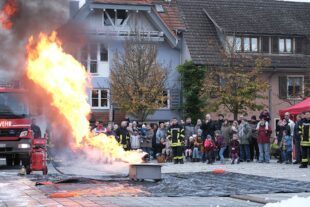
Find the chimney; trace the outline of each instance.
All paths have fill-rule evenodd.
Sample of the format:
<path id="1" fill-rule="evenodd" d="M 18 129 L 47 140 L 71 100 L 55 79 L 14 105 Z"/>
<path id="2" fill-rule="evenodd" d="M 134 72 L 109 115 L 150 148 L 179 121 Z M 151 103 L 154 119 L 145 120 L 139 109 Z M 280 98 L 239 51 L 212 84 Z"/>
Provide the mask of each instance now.
<path id="1" fill-rule="evenodd" d="M 70 18 L 73 18 L 75 15 L 79 10 L 79 1 L 73 0 L 72 0 L 69 2 L 70 14 Z"/>

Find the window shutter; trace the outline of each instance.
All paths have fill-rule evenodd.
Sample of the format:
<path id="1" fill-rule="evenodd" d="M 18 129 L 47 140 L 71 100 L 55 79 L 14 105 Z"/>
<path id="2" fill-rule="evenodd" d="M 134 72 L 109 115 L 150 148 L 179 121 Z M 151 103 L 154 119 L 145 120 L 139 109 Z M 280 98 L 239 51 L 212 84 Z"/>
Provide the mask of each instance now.
<path id="1" fill-rule="evenodd" d="M 272 40 L 272 53 L 279 53 L 279 38 L 277 37 L 273 37 Z"/>
<path id="2" fill-rule="evenodd" d="M 304 38 L 302 42 L 302 47 L 303 45 L 302 52 L 302 53 L 306 55 L 310 55 L 310 42 L 309 38 Z"/>
<path id="3" fill-rule="evenodd" d="M 170 105 L 171 109 L 178 109 L 180 106 L 180 99 L 181 101 L 180 97 L 181 99 L 180 94 L 180 90 L 176 89 L 170 89 L 170 98 L 169 96 L 170 101 Z"/>
<path id="4" fill-rule="evenodd" d="M 269 37 L 263 37 L 261 38 L 262 44 L 261 43 L 262 46 L 262 52 L 265 53 L 269 53 Z"/>
<path id="5" fill-rule="evenodd" d="M 279 76 L 279 98 L 282 99 L 286 99 L 287 97 L 287 76 Z"/>
<path id="6" fill-rule="evenodd" d="M 302 48 L 303 39 L 301 38 L 295 38 L 295 53 L 298 54 L 302 54 L 303 53 Z"/>

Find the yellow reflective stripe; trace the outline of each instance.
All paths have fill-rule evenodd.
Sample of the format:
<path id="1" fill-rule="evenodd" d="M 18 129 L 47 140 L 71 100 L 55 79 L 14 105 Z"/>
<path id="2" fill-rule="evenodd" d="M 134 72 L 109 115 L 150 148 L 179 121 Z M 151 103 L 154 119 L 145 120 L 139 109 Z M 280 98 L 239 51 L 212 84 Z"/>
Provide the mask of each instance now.
<path id="1" fill-rule="evenodd" d="M 310 148 L 310 142 L 306 141 L 301 141 L 301 146 L 309 146 Z"/>
<path id="2" fill-rule="evenodd" d="M 309 161 L 310 159 L 302 159 L 302 163 L 305 163 Z"/>

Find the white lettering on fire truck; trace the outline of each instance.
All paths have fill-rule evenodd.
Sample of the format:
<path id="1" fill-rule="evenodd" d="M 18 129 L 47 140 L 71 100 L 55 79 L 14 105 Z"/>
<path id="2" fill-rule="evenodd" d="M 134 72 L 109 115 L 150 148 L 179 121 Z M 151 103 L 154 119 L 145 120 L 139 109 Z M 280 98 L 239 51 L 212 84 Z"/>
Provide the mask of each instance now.
<path id="1" fill-rule="evenodd" d="M 8 127 L 12 126 L 12 122 L 10 121 L 1 121 L 0 123 L 0 127 Z"/>

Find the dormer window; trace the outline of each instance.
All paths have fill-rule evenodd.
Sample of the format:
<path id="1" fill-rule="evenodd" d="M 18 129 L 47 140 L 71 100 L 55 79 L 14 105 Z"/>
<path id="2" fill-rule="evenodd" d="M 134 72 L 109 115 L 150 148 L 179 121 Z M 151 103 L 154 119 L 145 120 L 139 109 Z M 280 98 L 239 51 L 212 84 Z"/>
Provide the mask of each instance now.
<path id="1" fill-rule="evenodd" d="M 290 38 L 279 38 L 279 52 L 282 53 L 292 53 L 292 39 Z"/>
<path id="2" fill-rule="evenodd" d="M 257 52 L 259 51 L 258 42 L 258 38 L 256 37 L 243 37 L 237 36 L 235 37 L 231 36 L 227 36 L 227 43 L 228 47 L 227 48 L 228 50 L 233 49 L 233 51 L 240 52 Z"/>
<path id="3" fill-rule="evenodd" d="M 258 52 L 258 38 L 254 37 L 244 37 L 244 52 Z"/>

